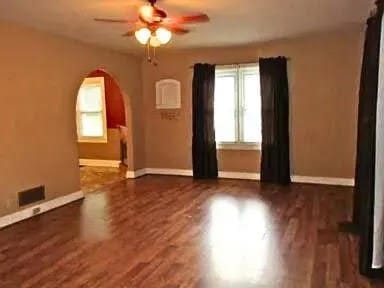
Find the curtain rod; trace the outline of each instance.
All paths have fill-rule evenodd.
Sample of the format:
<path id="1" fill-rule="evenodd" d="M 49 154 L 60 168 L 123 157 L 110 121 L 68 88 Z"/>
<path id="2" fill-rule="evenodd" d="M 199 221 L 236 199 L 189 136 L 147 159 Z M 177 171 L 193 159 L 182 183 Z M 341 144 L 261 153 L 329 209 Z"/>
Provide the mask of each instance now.
<path id="1" fill-rule="evenodd" d="M 245 65 L 254 64 L 258 63 L 258 61 L 255 61 L 251 62 L 244 62 L 228 63 L 214 63 L 214 65 L 219 66 L 223 66 L 240 65 Z M 285 57 L 287 60 L 287 61 L 291 61 L 291 58 Z M 189 66 L 190 69 L 193 69 L 194 67 L 194 65 Z"/>
<path id="2" fill-rule="evenodd" d="M 370 13 L 369 17 L 382 16 L 384 11 L 384 0 L 376 0 L 375 2 L 375 6 L 370 12 Z"/>

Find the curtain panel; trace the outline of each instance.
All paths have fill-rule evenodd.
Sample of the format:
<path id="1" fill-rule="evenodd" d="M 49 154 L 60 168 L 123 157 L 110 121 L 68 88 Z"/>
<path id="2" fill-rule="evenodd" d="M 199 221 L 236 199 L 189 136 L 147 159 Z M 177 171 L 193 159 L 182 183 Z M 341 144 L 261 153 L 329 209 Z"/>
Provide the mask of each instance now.
<path id="1" fill-rule="evenodd" d="M 192 145 L 193 175 L 195 179 L 214 179 L 218 177 L 218 170 L 216 150 L 216 146 L 214 124 L 214 99 L 215 77 L 215 65 L 205 64 L 194 64 L 193 89 L 193 134 Z"/>
<path id="2" fill-rule="evenodd" d="M 262 144 L 261 167 L 261 182 L 285 185 L 291 183 L 290 174 L 289 124 L 289 93 L 287 71 L 287 59 L 282 56 L 277 58 L 269 58 L 265 59 L 261 58 L 259 61 L 260 70 L 262 107 Z"/>

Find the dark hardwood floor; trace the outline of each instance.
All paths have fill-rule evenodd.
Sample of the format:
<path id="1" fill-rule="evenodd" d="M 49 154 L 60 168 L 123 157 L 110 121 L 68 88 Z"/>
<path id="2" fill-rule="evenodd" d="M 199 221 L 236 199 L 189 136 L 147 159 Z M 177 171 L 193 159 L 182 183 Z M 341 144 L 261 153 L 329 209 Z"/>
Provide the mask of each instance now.
<path id="1" fill-rule="evenodd" d="M 368 281 L 357 273 L 357 240 L 351 236 L 337 233 L 337 222 L 348 219 L 351 207 L 352 188 L 308 185 L 293 185 L 289 187 L 261 186 L 258 182 L 229 180 L 211 181 L 194 181 L 190 178 L 158 176 L 146 176 L 139 179 L 122 181 L 88 195 L 85 200 L 67 206 L 7 228 L 0 231 L 0 287 L 104 287 L 108 288 L 139 287 L 151 288 L 202 287 L 212 288 L 285 287 L 297 288 L 306 287 L 330 288 L 337 287 L 384 287 L 383 283 Z"/>

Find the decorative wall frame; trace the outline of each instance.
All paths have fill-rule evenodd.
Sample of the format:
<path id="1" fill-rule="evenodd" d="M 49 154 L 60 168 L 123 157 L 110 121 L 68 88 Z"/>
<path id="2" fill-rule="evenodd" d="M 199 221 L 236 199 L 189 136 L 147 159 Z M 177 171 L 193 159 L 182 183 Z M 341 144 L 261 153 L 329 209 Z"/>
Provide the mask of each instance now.
<path id="1" fill-rule="evenodd" d="M 181 109 L 181 82 L 174 79 L 164 79 L 156 82 L 156 109 Z"/>

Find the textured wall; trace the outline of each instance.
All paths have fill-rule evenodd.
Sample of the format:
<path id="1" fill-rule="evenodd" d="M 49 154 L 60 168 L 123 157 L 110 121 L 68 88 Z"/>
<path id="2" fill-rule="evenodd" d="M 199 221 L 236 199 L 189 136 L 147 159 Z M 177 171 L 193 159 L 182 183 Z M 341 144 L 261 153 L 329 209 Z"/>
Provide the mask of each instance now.
<path id="1" fill-rule="evenodd" d="M 340 30 L 308 35 L 293 39 L 276 41 L 247 47 L 218 48 L 187 50 L 159 55 L 160 66 L 154 67 L 143 60 L 143 74 L 145 78 L 143 89 L 146 113 L 146 159 L 147 167 L 158 168 L 191 169 L 191 136 L 192 124 L 191 97 L 193 72 L 190 66 L 198 62 L 228 64 L 242 62 L 256 62 L 259 57 L 286 56 L 290 58 L 289 67 L 291 114 L 291 151 L 292 173 L 296 175 L 327 177 L 354 177 L 354 169 L 359 79 L 362 54 L 363 34 L 363 26 L 353 26 Z M 165 78 L 174 78 L 182 82 L 182 107 L 176 120 L 162 119 L 160 111 L 155 109 L 155 81 Z M 260 151 L 222 151 L 218 153 L 220 171 L 259 172 Z"/>
<path id="2" fill-rule="evenodd" d="M 77 91 L 83 79 L 91 71 L 100 68 L 109 72 L 121 86 L 125 98 L 127 123 L 129 123 L 129 138 L 128 164 L 130 169 L 142 167 L 144 140 L 140 109 L 141 105 L 141 59 L 83 44 L 75 41 L 7 23 L 0 22 L 0 33 L 2 41 L 0 48 L 0 104 L 0 216 L 17 210 L 17 192 L 32 187 L 42 184 L 46 185 L 47 198 L 50 199 L 80 190 L 79 179 L 75 108 Z M 136 152 L 133 148 L 136 144 L 140 148 Z"/>

